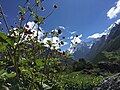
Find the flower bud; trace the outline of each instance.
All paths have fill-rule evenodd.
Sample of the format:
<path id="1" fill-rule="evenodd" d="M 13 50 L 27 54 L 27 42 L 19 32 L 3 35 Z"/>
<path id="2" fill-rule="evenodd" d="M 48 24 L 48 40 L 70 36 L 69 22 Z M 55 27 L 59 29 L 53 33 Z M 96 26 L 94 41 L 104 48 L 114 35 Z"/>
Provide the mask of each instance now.
<path id="1" fill-rule="evenodd" d="M 58 34 L 61 34 L 62 32 L 59 28 L 58 30 Z"/>
<path id="2" fill-rule="evenodd" d="M 55 5 L 52 6 L 55 8 L 55 9 L 59 7 L 55 4 Z"/>
<path id="3" fill-rule="evenodd" d="M 64 43 L 65 42 L 61 41 L 61 44 L 64 45 Z"/>
<path id="4" fill-rule="evenodd" d="M 78 37 L 78 35 L 75 36 Z"/>
<path id="5" fill-rule="evenodd" d="M 24 25 L 28 28 L 29 28 L 29 25 L 28 24 Z"/>

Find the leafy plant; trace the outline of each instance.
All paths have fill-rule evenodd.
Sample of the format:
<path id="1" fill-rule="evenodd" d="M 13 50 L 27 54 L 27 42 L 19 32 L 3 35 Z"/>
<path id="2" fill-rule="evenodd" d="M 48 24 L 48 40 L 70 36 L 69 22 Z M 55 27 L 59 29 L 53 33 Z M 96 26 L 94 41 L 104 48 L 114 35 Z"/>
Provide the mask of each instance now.
<path id="1" fill-rule="evenodd" d="M 19 6 L 18 24 L 17 22 L 15 26 L 11 26 L 11 28 L 8 28 L 7 22 L 4 16 L 3 11 L 1 5 L 0 8 L 1 14 L 7 28 L 8 32 L 8 34 L 3 33 L 5 32 L 0 32 L 0 80 L 0 87 L 3 88 L 7 88 L 11 90 L 34 90 L 53 89 L 60 89 L 59 84 L 61 76 L 61 63 L 59 59 L 59 56 L 66 56 L 67 54 L 60 52 L 59 51 L 51 40 L 47 40 L 47 42 L 43 42 L 43 40 L 49 36 L 49 37 L 59 37 L 59 36 L 62 32 L 59 28 L 58 32 L 51 31 L 51 36 L 50 36 L 48 32 L 44 32 L 43 34 L 42 40 L 40 40 L 38 33 L 41 32 L 40 25 L 45 23 L 44 22 L 53 12 L 57 7 L 57 5 L 53 5 L 53 10 L 46 16 L 39 16 L 38 9 L 41 8 L 43 12 L 44 11 L 42 5 L 41 5 L 44 0 L 35 0 L 33 5 L 31 7 L 31 3 L 29 0 L 26 0 L 26 2 L 23 6 Z M 28 22 L 31 18 L 34 22 L 34 24 L 32 28 L 31 29 L 28 23 Z M 60 46 L 64 44 L 62 40 L 56 43 Z M 36 25 L 37 29 L 35 33 L 33 30 Z M 26 22 L 24 26 L 23 22 Z M 29 3 L 30 3 L 30 4 L 26 4 Z"/>

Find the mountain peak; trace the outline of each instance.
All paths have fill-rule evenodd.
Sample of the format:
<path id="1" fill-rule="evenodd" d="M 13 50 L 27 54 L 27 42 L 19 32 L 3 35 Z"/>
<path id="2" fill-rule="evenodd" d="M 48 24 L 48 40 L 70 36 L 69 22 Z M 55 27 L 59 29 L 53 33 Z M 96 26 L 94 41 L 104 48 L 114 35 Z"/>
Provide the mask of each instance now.
<path id="1" fill-rule="evenodd" d="M 78 44 L 77 44 L 76 48 L 73 53 L 74 59 L 84 58 L 88 57 L 86 58 L 90 57 L 88 56 L 92 57 L 98 53 L 103 47 L 107 47 L 105 46 L 110 43 L 114 40 L 119 36 L 120 36 L 120 19 L 118 19 L 118 20 L 114 22 L 114 23 L 110 25 L 111 26 L 107 28 L 109 29 L 106 29 L 102 34 L 101 32 L 100 37 L 96 38 L 94 38 L 90 41 L 86 42 L 82 41 Z"/>

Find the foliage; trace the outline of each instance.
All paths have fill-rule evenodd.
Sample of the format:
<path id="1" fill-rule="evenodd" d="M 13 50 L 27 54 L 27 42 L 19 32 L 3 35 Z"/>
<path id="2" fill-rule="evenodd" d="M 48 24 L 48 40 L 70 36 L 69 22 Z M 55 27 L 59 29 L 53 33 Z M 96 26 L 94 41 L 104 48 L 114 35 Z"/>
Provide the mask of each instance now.
<path id="1" fill-rule="evenodd" d="M 46 20 L 53 12 L 57 7 L 57 5 L 54 5 L 53 8 L 52 12 L 51 12 L 46 16 L 39 16 L 38 9 L 41 8 L 43 12 L 42 2 L 45 0 L 35 0 L 33 5 L 31 7 L 31 3 L 29 0 L 27 0 L 24 6 L 19 6 L 19 8 L 18 23 L 16 23 L 16 26 L 11 26 L 11 28 L 9 28 L 7 27 L 8 30 L 8 34 L 3 33 L 5 32 L 0 32 L 0 79 L 0 87 L 5 89 L 6 88 L 12 90 L 33 90 L 56 89 L 60 89 L 58 81 L 59 82 L 60 82 L 62 68 L 61 70 L 61 63 L 59 59 L 60 56 L 70 56 L 64 52 L 59 52 L 59 49 L 56 48 L 52 42 L 53 41 L 47 40 L 46 43 L 44 43 L 40 40 L 39 39 L 38 33 L 41 31 L 40 26 L 42 24 L 44 24 L 44 20 Z M 48 32 L 44 32 L 43 38 L 42 39 L 49 37 L 58 37 L 63 32 L 60 30 L 58 30 L 58 32 L 51 31 L 51 36 L 50 36 Z M 28 22 L 30 19 L 34 20 L 34 25 L 31 29 L 30 26 L 28 24 Z M 36 35 L 32 30 L 37 24 L 37 28 Z M 59 43 L 58 41 L 59 46 L 64 44 L 63 43 L 62 39 Z M 6 25 L 7 26 L 7 21 L 4 19 L 3 19 Z M 1 12 L 2 13 L 3 13 L 2 9 L 0 6 Z M 25 25 L 23 25 L 23 22 L 25 22 Z M 4 18 L 4 15 L 1 16 Z M 30 3 L 30 4 L 26 4 L 29 3 Z M 28 19 L 27 17 L 28 15 Z M 33 19 L 32 17 L 33 15 Z"/>
<path id="2" fill-rule="evenodd" d="M 79 72 L 71 73 L 70 75 L 66 75 L 64 74 L 72 72 L 72 68 L 76 71 L 77 71 L 85 69 L 90 69 L 92 68 L 92 64 L 88 62 L 86 62 L 83 58 L 78 61 L 73 62 L 71 59 L 72 58 L 66 51 L 60 52 L 60 47 L 59 49 L 52 40 L 47 39 L 45 43 L 42 41 L 48 38 L 59 37 L 63 31 L 59 29 L 58 28 L 57 32 L 54 30 L 50 32 L 44 32 L 42 38 L 39 37 L 39 32 L 41 32 L 41 27 L 40 29 L 41 24 L 44 24 L 46 19 L 51 15 L 58 6 L 57 5 L 53 5 L 53 9 L 48 15 L 42 16 L 39 15 L 39 10 L 41 14 L 45 9 L 42 4 L 45 0 L 35 0 L 32 6 L 30 0 L 26 0 L 25 4 L 22 6 L 18 6 L 19 8 L 18 22 L 14 25 L 9 28 L 7 24 L 7 22 L 4 16 L 4 13 L 0 5 L 0 13 L 2 16 L 4 22 L 8 31 L 8 34 L 3 33 L 5 32 L 0 32 L 0 88 L 4 90 L 4 89 L 11 90 L 60 90 L 67 89 L 71 90 L 76 89 L 89 90 L 91 89 L 102 80 L 102 77 L 98 77 L 90 75 L 86 75 L 82 74 Z M 57 44 L 59 47 L 64 44 L 63 40 L 65 37 L 58 41 L 57 40 Z M 28 25 L 29 20 L 33 20 L 34 24 L 32 28 Z M 33 30 L 35 26 L 37 27 L 36 32 L 34 31 Z M 78 35 L 75 36 L 78 37 Z"/>

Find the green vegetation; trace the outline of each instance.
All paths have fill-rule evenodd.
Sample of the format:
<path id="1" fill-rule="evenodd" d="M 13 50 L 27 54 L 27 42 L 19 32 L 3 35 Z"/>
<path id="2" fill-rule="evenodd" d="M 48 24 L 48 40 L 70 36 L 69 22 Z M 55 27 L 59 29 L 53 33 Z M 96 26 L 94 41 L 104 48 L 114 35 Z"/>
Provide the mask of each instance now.
<path id="1" fill-rule="evenodd" d="M 87 61 L 83 58 L 79 59 L 78 61 L 74 61 L 72 65 L 73 66 L 73 70 L 76 71 L 80 71 L 86 69 L 91 70 L 89 69 L 93 69 L 93 67 L 92 63 L 88 62 L 85 62 Z"/>
<path id="2" fill-rule="evenodd" d="M 5 32 L 0 32 L 0 88 L 3 90 L 6 88 L 12 90 L 34 90 L 55 89 L 59 89 L 59 84 L 56 82 L 59 82 L 61 78 L 61 73 L 63 70 L 61 67 L 61 63 L 59 57 L 61 56 L 65 57 L 69 56 L 67 53 L 59 51 L 51 40 L 46 40 L 46 42 L 41 42 L 46 38 L 51 37 L 51 38 L 55 37 L 59 37 L 59 35 L 63 32 L 59 29 L 58 32 L 53 31 L 49 32 L 44 32 L 44 34 L 41 41 L 38 34 L 42 31 L 41 30 L 40 25 L 45 23 L 44 22 L 53 12 L 57 7 L 57 5 L 53 5 L 53 10 L 46 16 L 39 16 L 38 10 L 39 8 L 43 8 L 41 5 L 44 0 L 35 0 L 32 6 L 31 5 L 30 0 L 26 0 L 28 1 L 24 4 L 26 6 L 19 6 L 19 10 L 18 21 L 15 25 L 15 26 L 8 27 L 7 22 L 5 18 L 3 13 L 4 13 L 1 6 L 0 7 L 0 14 L 1 14 L 3 19 L 2 19 L 5 23 L 6 27 L 8 31 L 8 34 L 3 33 Z M 31 29 L 28 23 L 31 18 L 34 22 L 34 24 Z M 58 41 L 58 45 L 63 45 L 63 41 L 61 39 L 59 43 Z M 36 27 L 36 31 L 33 31 L 34 27 Z M 41 13 L 44 10 L 42 9 Z M 30 3 L 30 4 L 26 4 L 29 3 Z"/>
<path id="3" fill-rule="evenodd" d="M 118 48 L 118 50 L 110 52 L 105 51 L 103 52 L 105 56 L 108 60 L 109 62 L 113 62 L 120 63 L 120 50 Z"/>
<path id="4" fill-rule="evenodd" d="M 92 90 L 93 86 L 94 87 L 103 80 L 103 77 L 101 76 L 96 76 L 92 75 L 82 74 L 82 72 L 75 72 L 71 73 L 67 75 L 63 76 L 62 80 L 63 80 L 62 84 L 64 85 L 64 89 L 67 90 Z"/>
<path id="5" fill-rule="evenodd" d="M 4 22 L 8 31 L 8 34 L 4 33 L 5 32 L 0 32 L 0 89 L 3 90 L 90 90 L 103 80 L 103 78 L 101 74 L 97 75 L 96 73 L 100 71 L 100 68 L 85 60 L 82 58 L 77 61 L 73 61 L 71 55 L 64 51 L 62 52 L 59 50 L 51 40 L 46 40 L 46 43 L 42 42 L 42 40 L 49 37 L 51 38 L 60 36 L 62 32 L 63 31 L 59 29 L 56 33 L 56 31 L 46 32 L 42 33 L 44 34 L 41 40 L 38 40 L 39 36 L 38 33 L 42 31 L 41 30 L 40 25 L 44 23 L 47 18 L 51 15 L 58 6 L 57 5 L 53 5 L 53 10 L 46 16 L 39 16 L 38 9 L 41 8 L 41 12 L 43 12 L 45 8 L 41 6 L 41 3 L 45 0 L 35 0 L 33 5 L 27 4 L 27 3 L 31 1 L 27 0 L 27 1 L 24 5 L 26 6 L 19 6 L 18 24 L 17 22 L 14 26 L 8 27 L 7 22 L 4 16 L 2 9 L 0 5 L 0 13 L 2 16 Z M 120 55 L 119 52 L 114 53 L 112 52 L 104 52 L 105 57 L 109 60 L 117 59 L 114 61 L 119 61 L 120 57 L 117 57 Z M 29 28 L 28 22 L 31 18 L 34 22 L 34 26 L 32 28 Z M 63 37 L 57 44 L 60 46 L 64 44 L 63 39 L 66 37 Z M 35 27 L 36 26 L 37 26 L 36 35 L 34 35 L 34 31 L 31 30 Z"/>
<path id="6" fill-rule="evenodd" d="M 120 61 L 120 36 L 115 35 L 117 36 L 109 42 L 104 45 L 104 47 L 102 47 L 102 49 L 98 52 L 97 53 L 94 57 L 93 55 L 94 58 L 92 60 L 93 64 L 94 62 L 97 63 L 102 61 L 109 62 L 115 62 L 119 63 Z M 118 30 L 119 32 L 119 29 Z"/>

